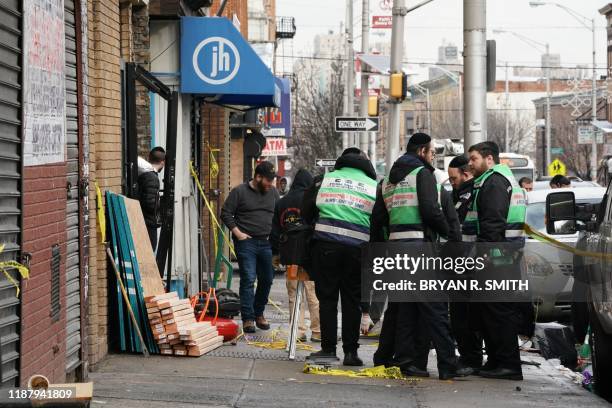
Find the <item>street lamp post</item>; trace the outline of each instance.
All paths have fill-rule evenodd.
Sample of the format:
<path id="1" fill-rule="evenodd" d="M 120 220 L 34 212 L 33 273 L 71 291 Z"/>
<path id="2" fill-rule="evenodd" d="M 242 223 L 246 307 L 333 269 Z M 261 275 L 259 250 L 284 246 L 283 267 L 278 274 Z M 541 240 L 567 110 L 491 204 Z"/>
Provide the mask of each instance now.
<path id="1" fill-rule="evenodd" d="M 559 7 L 576 19 L 583 26 L 592 32 L 592 55 L 593 59 L 592 64 L 592 139 L 591 166 L 590 176 L 592 181 L 596 181 L 597 169 L 597 146 L 595 122 L 597 119 L 597 101 L 596 56 L 596 42 L 595 19 L 590 19 L 582 15 L 574 10 L 556 2 L 530 1 L 530 6 L 533 7 L 548 5 Z"/>
<path id="2" fill-rule="evenodd" d="M 552 96 L 551 85 L 551 68 L 546 66 L 544 70 L 546 79 L 546 109 L 545 146 L 543 146 L 545 153 L 545 160 L 547 162 L 543 165 L 543 169 L 546 169 L 547 165 L 551 163 L 551 127 L 552 123 L 551 112 L 551 100 Z M 550 55 L 550 47 L 548 43 L 542 43 L 515 32 L 507 30 L 493 30 L 493 33 L 498 34 L 503 34 L 505 33 L 513 35 L 540 52 L 544 51 L 545 55 Z M 509 96 L 507 80 L 507 63 L 506 66 L 506 102 L 507 104 L 506 109 L 508 109 L 509 101 Z M 506 122 L 506 143 L 508 143 L 509 136 L 508 121 Z M 505 118 L 509 118 L 507 114 Z M 505 149 L 509 149 L 507 145 Z"/>

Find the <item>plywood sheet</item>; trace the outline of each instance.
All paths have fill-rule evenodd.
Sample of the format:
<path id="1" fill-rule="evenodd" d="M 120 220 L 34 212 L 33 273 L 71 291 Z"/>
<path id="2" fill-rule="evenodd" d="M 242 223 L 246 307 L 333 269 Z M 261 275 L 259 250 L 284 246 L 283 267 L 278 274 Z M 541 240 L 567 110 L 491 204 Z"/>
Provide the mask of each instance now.
<path id="1" fill-rule="evenodd" d="M 165 293 L 164 287 L 150 242 L 140 204 L 137 200 L 124 198 L 135 248 L 136 256 L 138 262 L 141 280 L 144 293 L 144 297 L 160 295 Z"/>

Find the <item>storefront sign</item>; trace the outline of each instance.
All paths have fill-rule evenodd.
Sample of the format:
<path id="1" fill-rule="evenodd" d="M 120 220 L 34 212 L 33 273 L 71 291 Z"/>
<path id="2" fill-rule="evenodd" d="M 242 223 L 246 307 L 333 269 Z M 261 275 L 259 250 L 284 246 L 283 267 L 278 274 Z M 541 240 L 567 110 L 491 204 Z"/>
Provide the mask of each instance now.
<path id="1" fill-rule="evenodd" d="M 66 140 L 65 129 L 65 106 L 66 102 L 65 85 L 65 47 L 64 0 L 28 0 L 24 2 L 23 29 L 24 39 L 23 120 L 24 166 L 34 166 L 65 161 Z"/>
<path id="2" fill-rule="evenodd" d="M 181 93 L 187 93 L 214 96 L 217 103 L 221 104 L 260 107 L 280 105 L 280 90 L 271 71 L 230 21 L 225 18 L 211 17 L 181 17 Z"/>
<path id="3" fill-rule="evenodd" d="M 274 156 L 283 156 L 287 155 L 287 146 L 286 139 L 282 138 L 266 138 L 266 145 L 262 151 L 261 156 L 267 157 Z"/>

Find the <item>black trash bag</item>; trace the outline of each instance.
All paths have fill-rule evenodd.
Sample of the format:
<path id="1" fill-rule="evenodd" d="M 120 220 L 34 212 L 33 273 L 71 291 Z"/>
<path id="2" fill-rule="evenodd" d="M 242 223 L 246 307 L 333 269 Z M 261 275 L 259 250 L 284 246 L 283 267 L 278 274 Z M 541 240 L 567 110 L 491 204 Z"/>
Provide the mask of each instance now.
<path id="1" fill-rule="evenodd" d="M 577 352 L 575 346 L 575 337 L 571 328 L 557 323 L 536 323 L 535 328 L 535 337 L 542 355 L 546 359 L 558 358 L 565 367 L 574 370 L 577 365 Z"/>

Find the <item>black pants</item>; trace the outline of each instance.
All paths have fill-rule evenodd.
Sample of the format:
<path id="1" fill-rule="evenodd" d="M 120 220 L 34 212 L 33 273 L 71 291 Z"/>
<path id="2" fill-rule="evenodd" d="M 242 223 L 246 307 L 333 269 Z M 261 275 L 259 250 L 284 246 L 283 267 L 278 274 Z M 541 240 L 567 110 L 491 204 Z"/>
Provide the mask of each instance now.
<path id="1" fill-rule="evenodd" d="M 358 343 L 361 317 L 360 299 L 361 295 L 361 289 L 360 248 L 345 245 L 320 241 L 316 241 L 313 246 L 313 268 L 316 294 L 319 301 L 319 307 L 322 343 L 322 350 L 327 351 L 334 351 L 337 344 L 337 314 L 338 297 L 340 294 L 342 313 L 342 337 L 344 353 L 355 351 L 360 347 Z"/>
<path id="2" fill-rule="evenodd" d="M 470 327 L 470 319 L 474 317 L 475 309 L 472 304 L 465 302 L 451 302 L 450 306 L 451 326 L 453 335 L 457 343 L 457 347 L 460 354 L 460 360 L 462 364 L 472 367 L 480 367 L 483 361 L 482 346 L 482 336 Z"/>
<path id="3" fill-rule="evenodd" d="M 157 233 L 158 228 L 154 226 L 148 226 L 147 224 L 147 229 L 150 241 L 154 252 L 156 251 L 157 247 L 158 236 Z"/>
<path id="4" fill-rule="evenodd" d="M 515 303 L 481 302 L 483 303 L 473 303 L 479 310 L 483 336 L 486 346 L 488 359 L 486 365 L 487 369 L 496 368 L 504 368 L 521 371 L 521 363 L 517 337 L 518 335 L 518 326 L 520 323 L 520 315 Z"/>
<path id="5" fill-rule="evenodd" d="M 417 303 L 389 303 L 383 322 L 383 327 L 380 334 L 379 347 L 374 356 L 374 365 L 395 365 L 401 367 L 415 366 L 426 370 L 428 353 L 431 339 L 437 352 L 438 366 L 439 371 L 450 371 L 456 369 L 455 346 L 450 334 L 447 303 L 442 302 L 421 302 Z"/>

